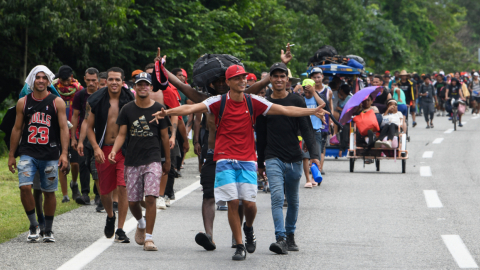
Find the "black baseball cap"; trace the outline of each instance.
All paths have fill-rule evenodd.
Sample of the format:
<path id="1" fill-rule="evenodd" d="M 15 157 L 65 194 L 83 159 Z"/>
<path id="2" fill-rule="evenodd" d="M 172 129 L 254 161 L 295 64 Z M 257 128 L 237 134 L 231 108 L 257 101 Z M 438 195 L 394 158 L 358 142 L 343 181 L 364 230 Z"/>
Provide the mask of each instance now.
<path id="1" fill-rule="evenodd" d="M 287 66 L 283 63 L 281 62 L 280 62 L 273 64 L 270 68 L 270 75 L 272 75 L 274 71 L 279 70 L 283 71 L 284 72 L 288 75 L 288 70 Z"/>
<path id="2" fill-rule="evenodd" d="M 145 72 L 143 72 L 139 73 L 139 74 L 135 76 L 135 84 L 136 84 L 141 81 L 145 81 L 149 83 L 150 84 L 152 84 L 152 79 L 150 74 Z"/>

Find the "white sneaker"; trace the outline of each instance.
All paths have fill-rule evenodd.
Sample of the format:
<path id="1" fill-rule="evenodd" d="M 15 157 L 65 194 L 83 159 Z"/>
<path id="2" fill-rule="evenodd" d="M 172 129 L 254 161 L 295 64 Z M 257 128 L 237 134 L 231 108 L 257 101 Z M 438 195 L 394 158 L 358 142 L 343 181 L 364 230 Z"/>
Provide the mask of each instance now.
<path id="1" fill-rule="evenodd" d="M 167 196 L 166 195 L 164 199 L 166 207 L 170 207 L 171 203 L 170 200 L 171 199 Z"/>
<path id="2" fill-rule="evenodd" d="M 38 242 L 40 239 L 40 230 L 39 226 L 34 226 L 36 227 L 31 226 L 29 230 L 29 234 L 27 238 L 27 242 Z"/>
<path id="3" fill-rule="evenodd" d="M 161 209 L 164 210 L 168 207 L 166 207 L 165 199 L 161 196 L 160 195 L 157 199 L 156 204 L 157 209 Z"/>

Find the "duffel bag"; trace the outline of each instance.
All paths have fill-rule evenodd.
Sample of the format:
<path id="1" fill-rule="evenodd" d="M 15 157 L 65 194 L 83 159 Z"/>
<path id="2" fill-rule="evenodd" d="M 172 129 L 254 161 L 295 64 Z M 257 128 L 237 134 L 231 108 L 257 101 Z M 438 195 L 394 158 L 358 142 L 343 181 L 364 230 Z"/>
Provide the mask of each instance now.
<path id="1" fill-rule="evenodd" d="M 243 65 L 239 59 L 231 55 L 225 54 L 205 54 L 198 59 L 194 64 L 193 69 L 193 80 L 196 85 L 200 87 L 205 87 L 210 85 L 214 81 L 221 76 L 225 76 L 225 72 L 229 66 L 234 65 Z"/>
<path id="2" fill-rule="evenodd" d="M 353 59 L 365 67 L 366 65 L 365 61 L 362 57 L 355 55 L 348 55 L 345 57 L 352 59 Z"/>

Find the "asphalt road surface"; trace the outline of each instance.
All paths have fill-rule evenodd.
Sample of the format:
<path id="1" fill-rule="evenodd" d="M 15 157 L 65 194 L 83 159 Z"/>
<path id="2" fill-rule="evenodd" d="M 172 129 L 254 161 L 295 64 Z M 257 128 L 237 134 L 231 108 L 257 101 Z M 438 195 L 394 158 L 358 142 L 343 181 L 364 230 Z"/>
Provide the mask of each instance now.
<path id="1" fill-rule="evenodd" d="M 304 189 L 302 180 L 300 192 L 300 207 L 296 235 L 299 252 L 291 252 L 287 255 L 276 255 L 269 251 L 269 245 L 275 241 L 273 222 L 270 209 L 270 195 L 259 191 L 257 204 L 258 212 L 254 225 L 258 248 L 254 254 L 247 254 L 246 262 L 232 262 L 231 235 L 226 212 L 216 211 L 214 234 L 217 250 L 208 252 L 195 243 L 194 238 L 197 232 L 203 231 L 201 211 L 202 192 L 199 183 L 196 158 L 188 160 L 182 178 L 177 179 L 175 186 L 177 199 L 170 209 L 158 212 L 153 237 L 159 252 L 147 252 L 133 241 L 136 221 L 128 215 L 126 229 L 132 242 L 128 244 L 117 244 L 103 236 L 106 213 L 95 213 L 94 206 L 85 206 L 65 214 L 55 217 L 54 228 L 56 244 L 27 243 L 25 234 L 0 245 L 0 269 L 224 269 L 443 269 L 478 268 L 477 264 L 480 260 L 480 213 L 479 141 L 480 119 L 469 114 L 464 118 L 465 126 L 453 132 L 448 131 L 454 126 L 444 117 L 435 117 L 435 129 L 425 129 L 424 117 L 418 117 L 419 126 L 410 129 L 411 141 L 408 145 L 409 157 L 406 174 L 401 174 L 401 161 L 381 161 L 381 172 L 376 172 L 375 165 L 363 165 L 362 161 L 356 161 L 354 173 L 350 173 L 347 159 L 328 159 L 325 163 L 326 174 L 322 186 L 312 189 Z"/>

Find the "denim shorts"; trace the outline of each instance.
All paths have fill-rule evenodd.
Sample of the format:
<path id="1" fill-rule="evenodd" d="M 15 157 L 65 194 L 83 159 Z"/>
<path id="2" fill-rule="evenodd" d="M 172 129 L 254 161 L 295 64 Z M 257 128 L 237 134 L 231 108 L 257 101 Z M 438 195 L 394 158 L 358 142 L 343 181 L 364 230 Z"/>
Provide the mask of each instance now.
<path id="1" fill-rule="evenodd" d="M 55 192 L 58 188 L 58 160 L 38 160 L 32 157 L 23 154 L 20 158 L 17 168 L 18 168 L 19 182 L 19 187 L 27 185 L 33 185 L 33 180 L 37 171 L 39 172 L 40 180 L 40 189 L 44 192 Z"/>

